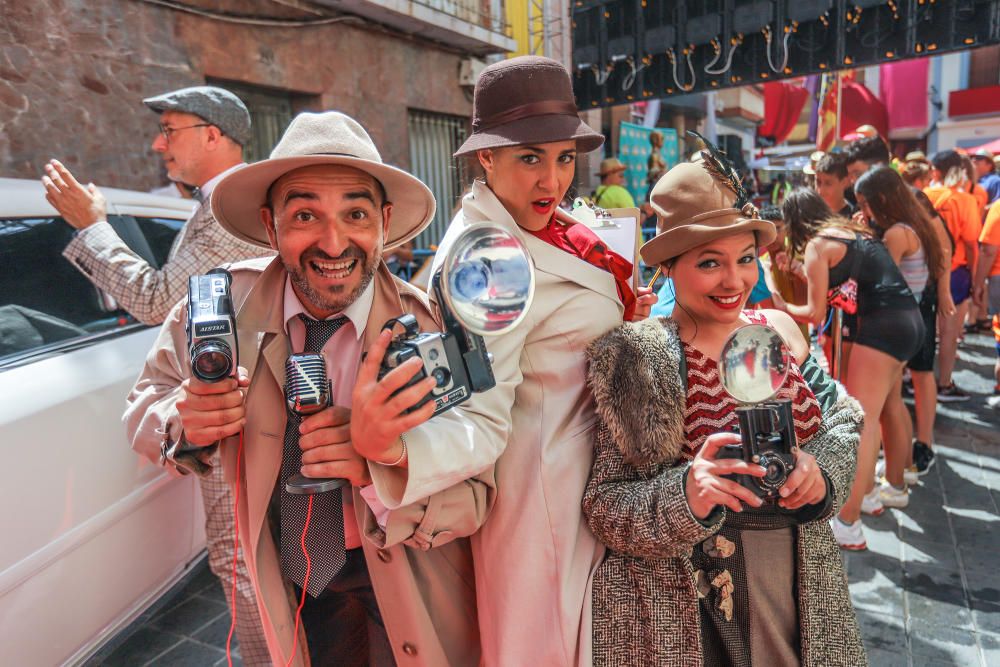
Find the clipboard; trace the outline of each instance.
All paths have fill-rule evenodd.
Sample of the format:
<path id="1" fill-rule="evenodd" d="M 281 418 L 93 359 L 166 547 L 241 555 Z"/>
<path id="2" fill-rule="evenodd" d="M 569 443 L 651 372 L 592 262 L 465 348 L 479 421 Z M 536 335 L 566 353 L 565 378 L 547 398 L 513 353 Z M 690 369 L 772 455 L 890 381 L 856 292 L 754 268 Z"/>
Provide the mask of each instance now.
<path id="1" fill-rule="evenodd" d="M 632 283 L 633 292 L 638 293 L 640 274 L 639 249 L 642 242 L 640 210 L 635 208 L 600 209 L 578 198 L 574 203 L 573 211 L 567 215 L 575 221 L 586 225 L 600 237 L 607 247 L 633 264 Z"/>

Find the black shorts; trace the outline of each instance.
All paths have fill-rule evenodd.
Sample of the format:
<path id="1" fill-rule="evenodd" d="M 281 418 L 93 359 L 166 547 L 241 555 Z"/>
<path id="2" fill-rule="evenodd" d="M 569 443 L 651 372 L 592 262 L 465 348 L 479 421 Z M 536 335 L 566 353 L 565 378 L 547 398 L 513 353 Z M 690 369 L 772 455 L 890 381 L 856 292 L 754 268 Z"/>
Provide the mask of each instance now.
<path id="1" fill-rule="evenodd" d="M 920 372 L 933 372 L 936 354 L 936 344 L 937 298 L 935 288 L 932 284 L 928 284 L 923 293 L 920 303 L 920 312 L 925 331 L 923 343 L 918 351 L 909 361 L 907 366 L 910 370 Z"/>
<path id="2" fill-rule="evenodd" d="M 858 314 L 850 314 L 845 312 L 842 316 L 842 340 L 845 342 L 856 342 L 856 338 L 858 330 Z"/>
<path id="3" fill-rule="evenodd" d="M 853 344 L 867 346 L 885 353 L 901 361 L 908 361 L 913 357 L 924 343 L 924 325 L 920 311 L 915 302 L 913 307 L 895 310 L 878 310 L 858 316 L 858 331 Z"/>

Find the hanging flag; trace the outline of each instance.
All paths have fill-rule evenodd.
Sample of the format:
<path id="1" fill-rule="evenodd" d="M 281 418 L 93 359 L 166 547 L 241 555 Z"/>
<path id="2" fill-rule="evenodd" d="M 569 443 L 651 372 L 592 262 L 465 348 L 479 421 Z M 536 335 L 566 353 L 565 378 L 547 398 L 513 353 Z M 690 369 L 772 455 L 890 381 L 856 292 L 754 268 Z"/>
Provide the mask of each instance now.
<path id="1" fill-rule="evenodd" d="M 817 150 L 828 151 L 833 147 L 837 139 L 837 127 L 839 100 L 839 73 L 823 73 L 820 87 L 818 121 L 816 136 L 816 144 Z"/>

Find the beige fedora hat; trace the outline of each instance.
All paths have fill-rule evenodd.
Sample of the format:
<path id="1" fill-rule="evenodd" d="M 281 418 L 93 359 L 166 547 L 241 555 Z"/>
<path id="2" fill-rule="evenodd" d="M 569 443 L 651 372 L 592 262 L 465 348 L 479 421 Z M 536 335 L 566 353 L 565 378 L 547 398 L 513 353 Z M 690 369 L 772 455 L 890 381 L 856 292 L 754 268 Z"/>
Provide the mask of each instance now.
<path id="1" fill-rule="evenodd" d="M 368 134 L 355 120 L 340 112 L 331 111 L 322 113 L 302 113 L 295 117 L 268 159 L 249 165 L 226 176 L 214 189 L 211 200 L 213 214 L 225 230 L 238 238 L 265 247 L 270 247 L 266 231 L 260 219 L 260 208 L 266 204 L 267 192 L 273 183 L 286 173 L 302 167 L 327 164 L 351 167 L 369 174 L 381 183 L 393 208 L 389 230 L 383 246 L 388 250 L 417 236 L 433 219 L 436 204 L 432 193 L 423 182 L 403 170 L 384 164 L 378 151 Z"/>
<path id="2" fill-rule="evenodd" d="M 712 162 L 707 154 L 703 160 L 677 164 L 654 185 L 649 202 L 656 213 L 658 234 L 640 248 L 640 254 L 647 265 L 657 265 L 683 254 L 691 249 L 716 239 L 748 231 L 755 232 L 757 247 L 769 244 L 777 236 L 773 222 L 759 219 L 755 208 L 748 204 L 739 209 L 735 208 L 737 194 L 723 176 L 711 169 Z"/>

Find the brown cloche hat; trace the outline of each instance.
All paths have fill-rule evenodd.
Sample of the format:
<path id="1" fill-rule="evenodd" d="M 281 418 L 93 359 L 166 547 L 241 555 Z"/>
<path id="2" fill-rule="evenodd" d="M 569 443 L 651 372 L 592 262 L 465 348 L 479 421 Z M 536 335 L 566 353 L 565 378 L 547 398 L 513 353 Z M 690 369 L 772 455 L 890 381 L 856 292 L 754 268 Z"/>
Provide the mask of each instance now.
<path id="1" fill-rule="evenodd" d="M 656 213 L 658 234 L 640 248 L 640 253 L 646 265 L 657 265 L 683 254 L 691 249 L 716 239 L 748 231 L 755 232 L 757 247 L 769 244 L 777 236 L 773 222 L 759 219 L 755 208 L 749 204 L 740 209 L 734 208 L 738 195 L 724 178 L 711 170 L 711 163 L 707 155 L 702 161 L 677 164 L 654 185 L 649 202 Z"/>
<path id="2" fill-rule="evenodd" d="M 454 155 L 459 156 L 468 155 L 482 149 L 546 143 L 576 139 L 579 152 L 589 152 L 601 147 L 605 137 L 584 123 L 579 117 L 569 73 L 558 61 L 538 56 L 521 56 L 492 64 L 484 69 L 477 80 L 474 92 L 472 134 Z"/>

